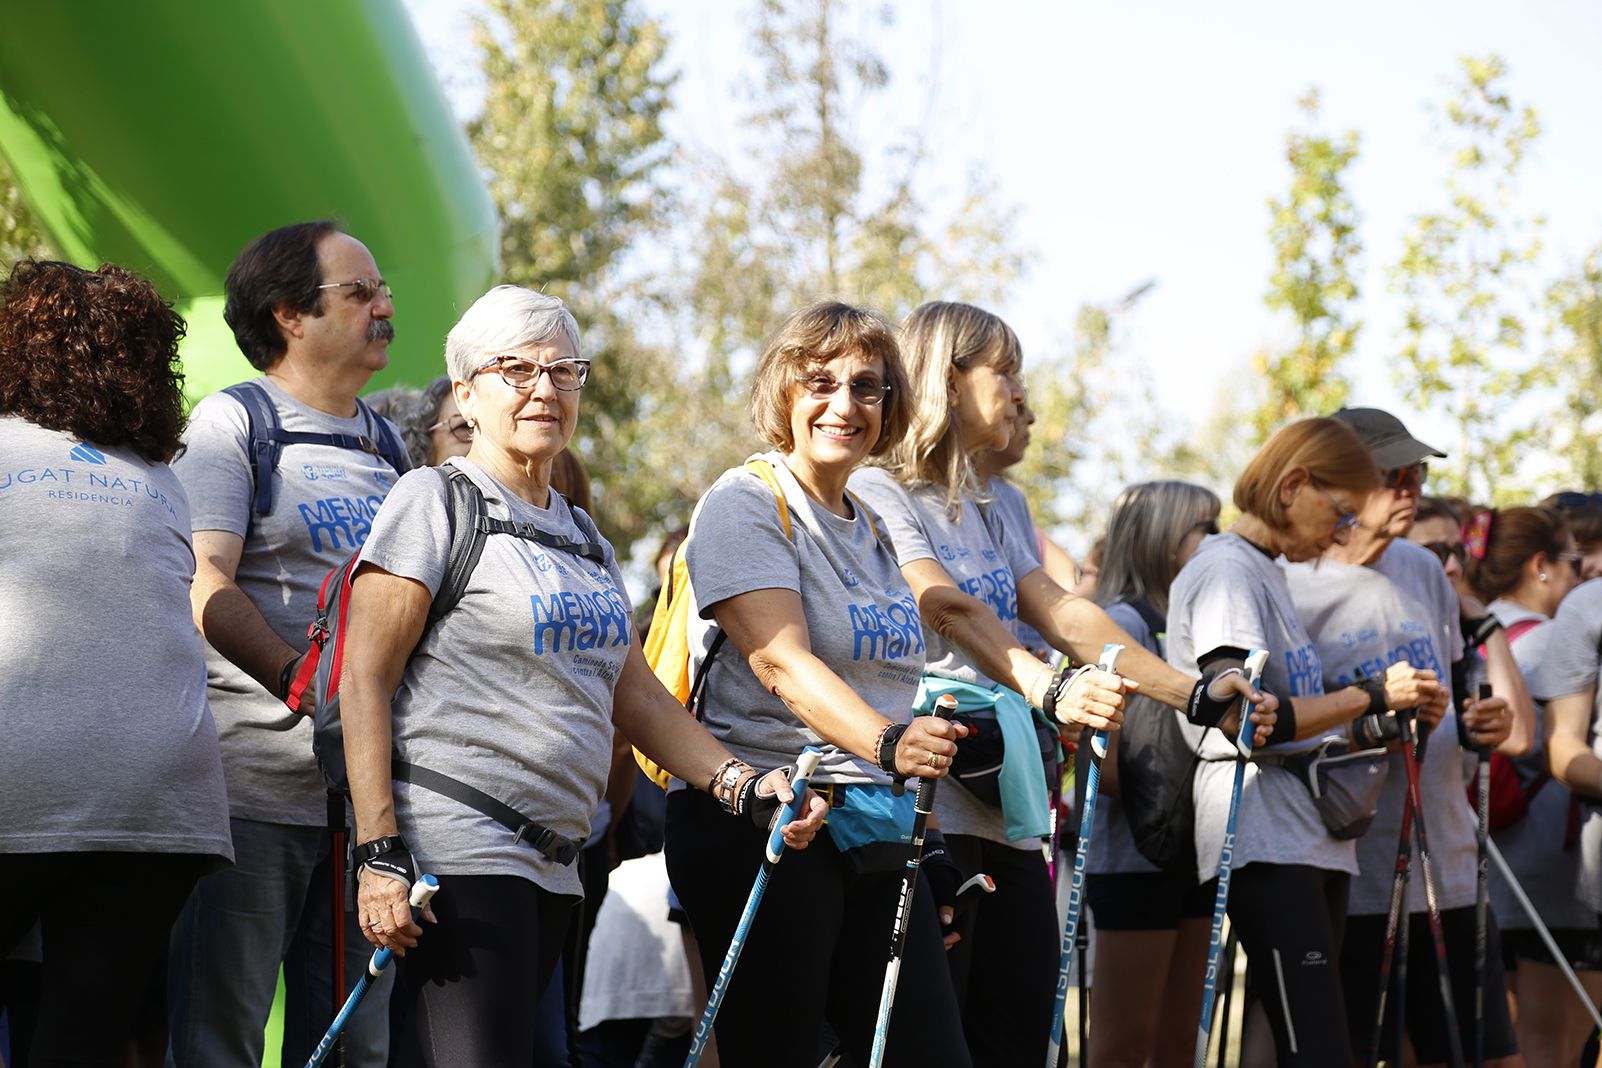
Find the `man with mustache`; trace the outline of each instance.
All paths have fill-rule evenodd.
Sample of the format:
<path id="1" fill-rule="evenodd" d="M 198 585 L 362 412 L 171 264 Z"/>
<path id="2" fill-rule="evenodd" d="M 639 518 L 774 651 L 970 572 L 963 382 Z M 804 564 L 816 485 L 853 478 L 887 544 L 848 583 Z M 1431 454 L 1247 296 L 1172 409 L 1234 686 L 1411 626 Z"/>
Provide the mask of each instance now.
<path id="1" fill-rule="evenodd" d="M 357 398 L 374 373 L 386 367 L 394 307 L 373 256 L 361 242 L 327 222 L 307 222 L 272 230 L 246 246 L 227 272 L 224 316 L 257 377 L 206 398 L 195 407 L 184 435 L 185 450 L 173 466 L 191 501 L 196 572 L 191 592 L 193 617 L 207 643 L 208 695 L 222 747 L 237 865 L 200 881 L 174 929 L 171 959 L 171 1065 L 252 1068 L 262 1064 L 264 1033 L 282 961 L 286 986 L 283 1064 L 303 1065 L 323 1033 L 331 1004 L 331 869 L 330 818 L 344 819 L 343 800 L 332 806 L 312 755 L 312 722 L 287 710 L 282 702 L 304 650 L 321 579 L 365 540 L 375 511 L 408 463 L 396 429 Z M 388 972 L 368 995 L 345 1032 L 348 1065 L 379 1068 L 387 1061 Z M 353 923 L 344 925 L 348 981 L 361 975 L 370 948 Z"/>

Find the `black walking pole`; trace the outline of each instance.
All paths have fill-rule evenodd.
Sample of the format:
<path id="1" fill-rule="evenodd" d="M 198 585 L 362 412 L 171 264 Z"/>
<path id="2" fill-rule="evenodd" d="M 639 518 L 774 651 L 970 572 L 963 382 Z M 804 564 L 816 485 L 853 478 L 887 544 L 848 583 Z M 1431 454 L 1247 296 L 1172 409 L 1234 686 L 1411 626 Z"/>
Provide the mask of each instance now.
<path id="1" fill-rule="evenodd" d="M 1490 748 L 1485 745 L 1476 745 L 1477 763 L 1477 879 L 1475 947 L 1475 1005 L 1474 1068 L 1483 1068 L 1485 1035 L 1485 1004 L 1488 939 L 1488 844 L 1490 792 Z M 1492 697 L 1492 688 L 1489 683 L 1480 683 L 1478 690 L 1478 701 L 1485 701 Z"/>
<path id="2" fill-rule="evenodd" d="M 1452 990 L 1443 928 L 1440 915 L 1437 888 L 1431 855 L 1428 843 L 1419 780 L 1419 756 L 1414 744 L 1411 718 L 1399 715 L 1401 725 L 1404 765 L 1407 776 L 1407 785 L 1424 884 L 1429 927 L 1436 953 L 1438 976 L 1447 1032 L 1449 1061 L 1453 1068 L 1463 1068 L 1462 1044 Z M 1427 738 L 1427 730 L 1420 732 L 1420 749 Z"/>

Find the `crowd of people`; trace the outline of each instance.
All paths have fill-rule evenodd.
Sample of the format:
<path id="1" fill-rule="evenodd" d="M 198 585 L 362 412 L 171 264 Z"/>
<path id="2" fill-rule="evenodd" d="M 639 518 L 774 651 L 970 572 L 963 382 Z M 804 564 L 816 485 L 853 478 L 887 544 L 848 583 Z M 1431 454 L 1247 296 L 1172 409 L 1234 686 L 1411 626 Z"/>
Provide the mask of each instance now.
<path id="1" fill-rule="evenodd" d="M 1041 1065 L 1057 1022 L 1064 789 L 1087 728 L 1108 737 L 1084 883 L 1096 943 L 1086 1056 L 1096 1067 L 1191 1064 L 1222 908 L 1249 961 L 1246 1063 L 1327 1066 L 1390 1063 L 1576 1064 L 1593 1018 L 1568 983 L 1602 997 L 1602 738 L 1595 729 L 1602 642 L 1602 546 L 1602 495 L 1564 492 L 1529 507 L 1494 509 L 1422 496 L 1434 450 L 1390 413 L 1359 407 L 1289 423 L 1270 436 L 1235 480 L 1228 529 L 1216 494 L 1188 482 L 1141 482 L 1120 494 L 1088 568 L 1039 530 L 1008 472 L 1030 445 L 1023 344 L 1001 317 L 965 303 L 927 302 L 896 327 L 870 309 L 820 300 L 777 324 L 754 372 L 749 411 L 762 450 L 711 484 L 657 569 L 687 579 L 689 696 L 682 704 L 649 663 L 616 552 L 590 517 L 589 476 L 570 446 L 591 368 L 575 318 L 554 296 L 497 285 L 468 308 L 444 341 L 441 375 L 422 389 L 361 396 L 394 338 L 395 301 L 369 249 L 327 221 L 262 234 L 229 268 L 224 317 L 257 376 L 184 408 L 177 351 L 186 326 L 148 282 L 126 269 L 23 261 L 0 286 L 0 605 L 9 626 L 0 666 L 10 740 L 0 754 L 0 985 L 10 1027 L 10 1065 L 257 1066 L 281 975 L 284 1066 L 305 1064 L 376 946 L 395 952 L 343 1031 L 350 1066 L 635 1064 L 635 1053 L 580 1039 L 577 1010 L 591 928 L 617 858 L 663 848 L 670 892 L 653 894 L 684 925 L 692 972 L 723 997 L 707 1065 L 865 1065 L 888 1032 L 887 1065 Z M 914 783 L 938 780 L 893 1003 L 879 997 L 909 861 Z M 748 930 L 747 899 L 783 811 L 783 854 Z M 792 788 L 793 763 L 807 745 L 823 753 L 803 795 Z M 329 574 L 347 576 L 334 638 L 323 616 Z M 408 898 L 425 873 L 442 887 L 418 916 Z M 670 779 L 665 799 L 635 765 L 635 753 Z M 983 872 L 994 892 L 959 901 L 958 888 Z"/>

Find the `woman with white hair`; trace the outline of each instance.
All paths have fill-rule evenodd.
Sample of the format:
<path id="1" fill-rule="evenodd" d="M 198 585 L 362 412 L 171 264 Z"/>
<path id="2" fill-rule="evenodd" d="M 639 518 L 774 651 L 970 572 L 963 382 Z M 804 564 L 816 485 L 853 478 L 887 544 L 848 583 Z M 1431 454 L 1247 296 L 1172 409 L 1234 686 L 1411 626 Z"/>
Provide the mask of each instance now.
<path id="1" fill-rule="evenodd" d="M 642 656 L 614 553 L 587 515 L 550 487 L 552 464 L 573 434 L 590 363 L 580 356 L 578 325 L 559 299 L 502 285 L 475 302 L 447 337 L 445 357 L 457 406 L 474 429 L 472 449 L 440 470 L 416 470 L 398 481 L 374 525 L 354 574 L 345 637 L 342 685 L 347 767 L 356 814 L 359 915 L 370 940 L 404 955 L 399 974 L 402 1000 L 414 1002 L 393 1050 L 396 1065 L 518 1066 L 532 1064 L 537 1023 L 531 1010 L 552 973 L 581 886 L 573 864 L 607 782 L 614 726 L 675 775 L 712 793 L 726 809 L 766 825 L 791 792 L 782 769 L 763 774 L 733 759 L 659 684 Z M 467 478 L 482 497 L 487 516 L 517 524 L 489 534 L 459 603 L 431 623 L 431 605 L 444 580 L 452 532 L 447 478 Z M 424 937 L 410 915 L 406 892 L 421 870 L 440 876 L 442 887 L 426 918 L 439 925 Z M 784 835 L 792 849 L 806 845 L 819 827 L 825 806 L 815 796 Z M 470 802 L 424 785 L 419 768 L 468 786 L 483 799 Z M 521 818 L 531 832 L 515 835 L 489 811 L 499 807 Z"/>

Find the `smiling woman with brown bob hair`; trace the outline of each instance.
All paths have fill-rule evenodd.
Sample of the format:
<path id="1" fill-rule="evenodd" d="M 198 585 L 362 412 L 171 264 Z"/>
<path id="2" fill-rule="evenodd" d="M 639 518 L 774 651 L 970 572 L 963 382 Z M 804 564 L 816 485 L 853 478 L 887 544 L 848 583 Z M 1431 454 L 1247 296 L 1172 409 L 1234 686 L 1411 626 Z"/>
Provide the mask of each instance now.
<path id="1" fill-rule="evenodd" d="M 188 499 L 166 463 L 178 449 L 183 410 L 176 354 L 185 324 L 147 280 L 112 264 L 91 272 L 66 263 L 24 261 L 0 287 L 0 615 L 9 624 L 0 651 L 0 707 L 5 708 L 5 739 L 0 754 L 0 959 L 37 923 L 46 955 L 31 1063 L 120 1065 L 140 1000 L 166 947 L 172 923 L 198 877 L 233 860 L 216 729 L 206 701 L 206 668 L 188 605 L 194 564 Z M 95 1005 L 94 1026 L 82 1024 L 83 1004 Z"/>

